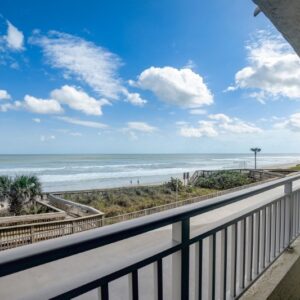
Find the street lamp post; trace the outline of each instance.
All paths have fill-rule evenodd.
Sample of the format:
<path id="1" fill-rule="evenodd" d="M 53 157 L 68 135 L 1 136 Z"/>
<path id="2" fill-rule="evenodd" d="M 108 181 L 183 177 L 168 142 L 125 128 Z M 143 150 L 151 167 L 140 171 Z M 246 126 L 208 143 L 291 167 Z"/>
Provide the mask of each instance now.
<path id="1" fill-rule="evenodd" d="M 249 149 L 254 152 L 255 167 L 256 170 L 257 167 L 257 153 L 261 151 L 261 148 L 256 148 L 258 147 L 254 148 Z"/>

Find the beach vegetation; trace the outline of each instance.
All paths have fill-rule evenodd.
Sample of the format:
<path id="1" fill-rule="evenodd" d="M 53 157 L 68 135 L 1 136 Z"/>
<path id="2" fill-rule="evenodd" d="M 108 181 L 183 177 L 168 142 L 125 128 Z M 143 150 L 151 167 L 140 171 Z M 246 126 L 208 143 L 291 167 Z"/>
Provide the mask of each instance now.
<path id="1" fill-rule="evenodd" d="M 297 164 L 297 165 L 290 168 L 290 170 L 296 171 L 300 171 L 300 164 Z"/>
<path id="2" fill-rule="evenodd" d="M 37 196 L 41 194 L 42 190 L 40 180 L 35 176 L 28 176 L 23 175 L 12 178 L 5 176 L 0 176 L 0 198 L 4 201 L 8 201 L 9 205 L 9 210 L 10 214 L 15 215 L 20 215 L 23 213 L 28 213 L 28 211 L 39 211 L 44 209 L 37 207 L 31 208 L 33 202 Z"/>
<path id="3" fill-rule="evenodd" d="M 232 188 L 249 184 L 253 183 L 255 180 L 251 178 L 246 174 L 235 171 L 218 171 L 212 173 L 205 177 L 199 177 L 196 182 L 195 186 L 209 189 L 224 190 Z"/>
<path id="4" fill-rule="evenodd" d="M 174 192 L 178 191 L 182 191 L 184 189 L 184 185 L 182 181 L 176 178 L 171 177 L 170 181 L 169 181 L 165 183 L 165 187 L 170 189 L 170 190 Z"/>
<path id="5" fill-rule="evenodd" d="M 63 198 L 76 202 L 91 206 L 105 213 L 106 218 L 142 210 L 172 203 L 194 197 L 207 195 L 212 193 L 216 190 L 189 186 L 184 186 L 182 180 L 171 179 L 170 181 L 165 183 L 166 184 L 151 186 L 146 186 L 112 189 L 105 191 L 94 191 L 87 194 L 83 192 L 84 193 L 65 194 Z M 176 188 L 178 188 L 177 193 Z"/>

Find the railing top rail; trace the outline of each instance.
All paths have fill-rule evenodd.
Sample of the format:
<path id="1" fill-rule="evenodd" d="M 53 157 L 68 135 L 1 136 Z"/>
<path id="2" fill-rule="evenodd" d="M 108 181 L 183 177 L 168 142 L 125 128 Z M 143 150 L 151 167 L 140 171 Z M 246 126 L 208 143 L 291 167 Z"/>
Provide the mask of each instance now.
<path id="1" fill-rule="evenodd" d="M 240 191 L 220 196 L 203 202 L 192 204 L 140 218 L 120 223 L 75 234 L 70 236 L 42 242 L 35 244 L 0 252 L 0 277 L 50 262 L 55 260 L 73 255 L 125 239 L 131 237 L 186 219 L 244 199 L 300 179 L 300 174 L 285 178 L 279 179 Z"/>

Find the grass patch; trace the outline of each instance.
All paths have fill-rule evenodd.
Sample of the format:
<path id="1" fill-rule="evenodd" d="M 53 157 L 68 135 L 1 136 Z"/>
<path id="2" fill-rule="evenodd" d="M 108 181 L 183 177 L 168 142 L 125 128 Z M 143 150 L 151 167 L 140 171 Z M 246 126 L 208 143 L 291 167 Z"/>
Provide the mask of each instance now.
<path id="1" fill-rule="evenodd" d="M 288 169 L 295 171 L 300 171 L 300 164 L 298 164 L 295 166 Z"/>

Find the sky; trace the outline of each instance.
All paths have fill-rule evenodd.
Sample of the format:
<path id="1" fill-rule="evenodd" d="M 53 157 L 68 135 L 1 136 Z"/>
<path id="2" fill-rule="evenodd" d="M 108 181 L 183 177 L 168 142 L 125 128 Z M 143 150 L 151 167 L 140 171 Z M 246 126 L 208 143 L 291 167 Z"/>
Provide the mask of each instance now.
<path id="1" fill-rule="evenodd" d="M 253 17 L 255 6 L 252 1 L 226 0 L 199 1 L 195 0 L 134 0 L 84 1 L 78 0 L 42 1 L 0 0 L 0 154 L 103 153 L 247 153 L 250 147 L 259 146 L 266 153 L 300 153 L 300 59 L 263 14 Z"/>

